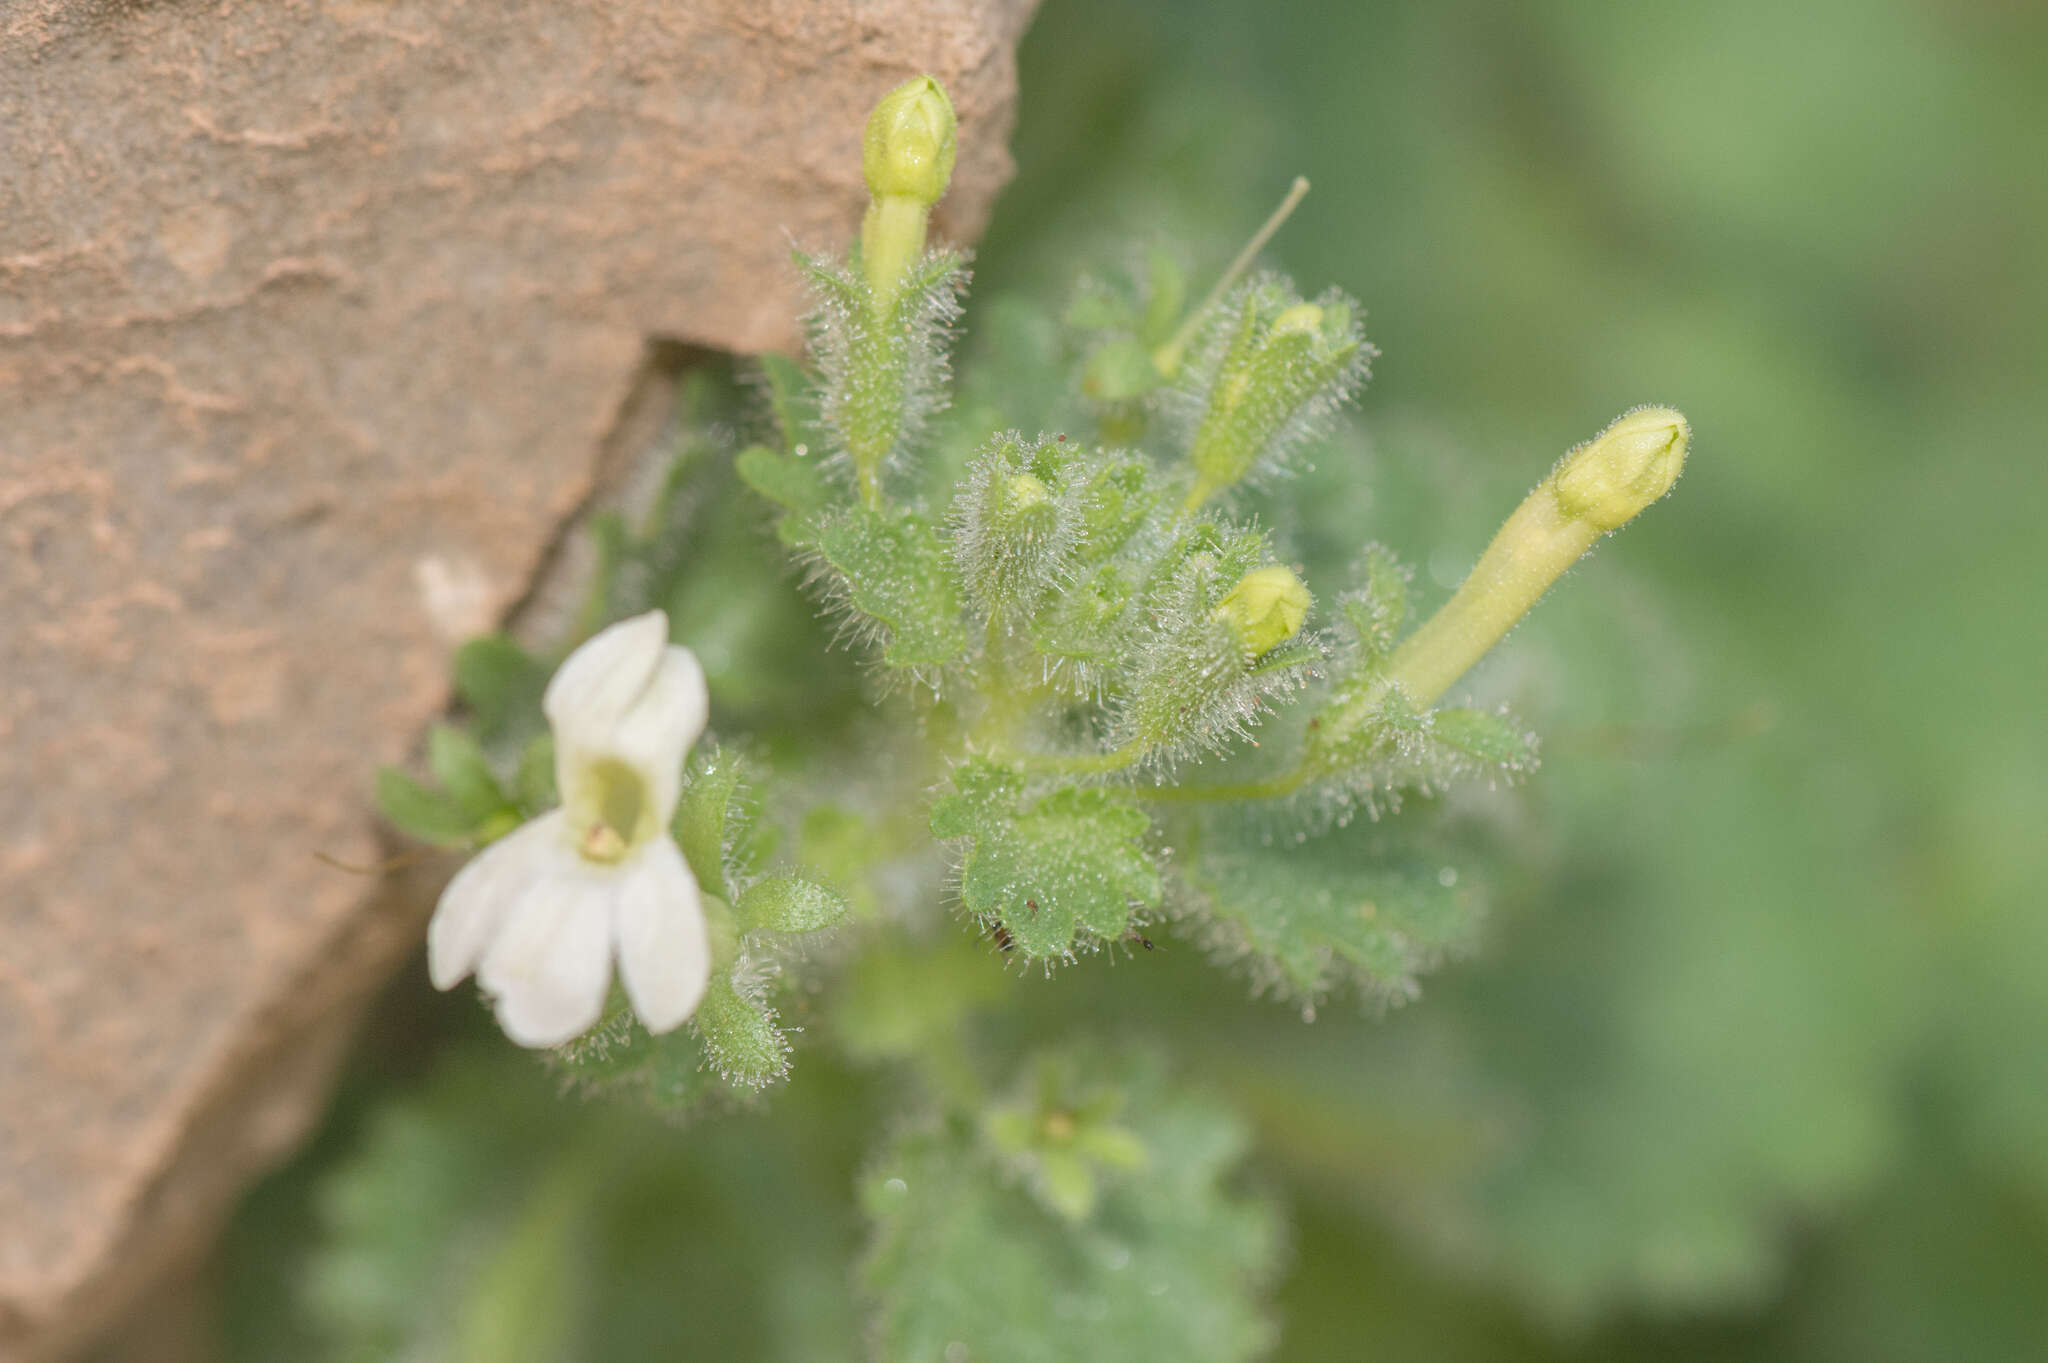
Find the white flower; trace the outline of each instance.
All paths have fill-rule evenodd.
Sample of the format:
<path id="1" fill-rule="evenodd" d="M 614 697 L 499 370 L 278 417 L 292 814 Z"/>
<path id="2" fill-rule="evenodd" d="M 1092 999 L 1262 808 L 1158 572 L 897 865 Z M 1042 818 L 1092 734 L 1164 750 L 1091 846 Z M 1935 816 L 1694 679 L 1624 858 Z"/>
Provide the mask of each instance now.
<path id="1" fill-rule="evenodd" d="M 693 1014 L 705 991 L 711 970 L 708 932 L 696 881 L 668 829 L 679 798 L 684 757 L 706 723 L 708 699 L 702 668 L 689 650 L 668 644 L 667 616 L 657 610 L 605 628 L 573 652 L 550 681 L 542 706 L 555 737 L 557 783 L 564 803 L 488 846 L 455 876 L 442 895 L 428 930 L 429 970 L 435 987 L 446 990 L 474 971 L 508 1037 L 529 1048 L 557 1045 L 583 1033 L 599 1019 L 608 993 L 614 956 L 634 1010 L 650 1032 L 668 1032 Z"/>

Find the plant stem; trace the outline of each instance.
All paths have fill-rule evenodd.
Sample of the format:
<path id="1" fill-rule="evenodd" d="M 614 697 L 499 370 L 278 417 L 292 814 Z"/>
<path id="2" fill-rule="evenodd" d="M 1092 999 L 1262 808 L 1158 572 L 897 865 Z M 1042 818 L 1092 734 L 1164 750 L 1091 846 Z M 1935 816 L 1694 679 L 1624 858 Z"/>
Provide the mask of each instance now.
<path id="1" fill-rule="evenodd" d="M 1153 354 L 1154 364 L 1162 376 L 1170 379 L 1176 374 L 1184 358 L 1185 351 L 1203 317 L 1239 279 L 1309 191 L 1310 183 L 1305 177 L 1297 176 L 1283 200 L 1231 263 L 1199 305 L 1190 312 L 1170 339 Z"/>

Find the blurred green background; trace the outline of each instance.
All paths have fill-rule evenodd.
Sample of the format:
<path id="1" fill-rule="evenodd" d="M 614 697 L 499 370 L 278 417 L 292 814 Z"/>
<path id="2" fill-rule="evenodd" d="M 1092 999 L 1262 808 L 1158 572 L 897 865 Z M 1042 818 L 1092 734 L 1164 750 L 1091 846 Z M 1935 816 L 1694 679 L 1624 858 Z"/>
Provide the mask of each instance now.
<path id="1" fill-rule="evenodd" d="M 1379 537 L 1422 566 L 1425 597 L 1442 600 L 1506 512 L 1559 452 L 1641 401 L 1679 405 L 1696 427 L 1691 463 L 1675 495 L 1599 550 L 1461 690 L 1511 702 L 1545 736 L 1545 768 L 1488 809 L 1513 852 L 1484 951 L 1431 977 L 1420 1002 L 1380 1018 L 1332 1005 L 1312 1026 L 1182 952 L 1153 971 L 1077 970 L 1036 991 L 1037 1005 L 1119 1026 L 1176 1008 L 1180 1066 L 1254 1119 L 1256 1176 L 1283 1197 L 1293 1248 L 1278 1294 L 1282 1358 L 1984 1360 L 2048 1355 L 2048 917 L 2039 892 L 2048 809 L 2043 517 L 2048 511 L 2048 10 L 2010 0 L 1744 0 L 1708 5 L 1048 0 L 1025 45 L 1017 175 L 979 252 L 973 309 L 1007 294 L 1063 299 L 1078 262 L 1114 263 L 1132 240 L 1177 240 L 1207 278 L 1300 172 L 1316 187 L 1269 254 L 1311 292 L 1334 282 L 1364 301 L 1379 359 L 1354 432 L 1332 443 L 1288 532 L 1310 550 Z M 615 1342 L 604 1358 L 843 1357 L 804 1340 L 846 1339 L 844 1264 L 858 1240 L 849 1191 L 887 1102 L 810 1053 L 765 1110 L 692 1128 L 693 1166 L 670 1173 L 705 1233 L 644 1227 L 644 1249 L 674 1240 L 672 1277 L 617 1289 L 669 1348 Z M 327 1171 L 356 1148 L 378 1097 L 412 1082 L 377 1045 L 412 1026 L 390 1015 L 318 1147 L 255 1194 L 229 1242 L 226 1320 L 235 1358 L 310 1357 L 290 1287 Z"/>

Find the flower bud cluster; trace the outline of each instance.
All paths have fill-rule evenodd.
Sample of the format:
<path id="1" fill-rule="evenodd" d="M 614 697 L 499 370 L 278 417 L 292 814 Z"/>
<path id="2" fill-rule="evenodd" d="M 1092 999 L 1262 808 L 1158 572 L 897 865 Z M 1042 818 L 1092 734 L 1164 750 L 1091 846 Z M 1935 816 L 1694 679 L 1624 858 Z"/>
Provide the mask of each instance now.
<path id="1" fill-rule="evenodd" d="M 1263 275 L 1246 284 L 1219 307 L 1186 367 L 1176 402 L 1184 423 L 1192 423 L 1190 455 L 1196 477 L 1187 505 L 1200 507 L 1216 494 L 1245 482 L 1260 483 L 1286 473 L 1291 454 L 1322 429 L 1366 378 L 1373 349 L 1364 341 L 1358 306 L 1335 289 L 1307 303 L 1279 276 Z"/>
<path id="2" fill-rule="evenodd" d="M 1201 752 L 1220 750 L 1255 726 L 1273 693 L 1301 687 L 1323 655 L 1318 639 L 1298 640 L 1310 604 L 1307 591 L 1290 569 L 1270 562 L 1271 550 L 1262 534 L 1197 521 L 1159 562 L 1146 596 L 1128 684 L 1117 719 L 1116 735 L 1160 763 L 1170 764 Z"/>
<path id="3" fill-rule="evenodd" d="M 1085 471 L 1061 439 L 1041 436 L 1033 442 L 1014 431 L 995 436 L 972 462 L 953 507 L 952 554 L 969 598 L 989 617 L 1008 616 L 1030 611 L 1071 579 L 1076 551 L 1088 528 L 1089 492 Z"/>

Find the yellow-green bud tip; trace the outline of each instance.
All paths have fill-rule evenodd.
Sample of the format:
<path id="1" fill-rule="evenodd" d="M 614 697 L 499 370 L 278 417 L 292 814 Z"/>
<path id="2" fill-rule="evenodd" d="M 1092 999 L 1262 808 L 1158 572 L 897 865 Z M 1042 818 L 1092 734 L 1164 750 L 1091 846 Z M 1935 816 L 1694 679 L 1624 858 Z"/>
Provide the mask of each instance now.
<path id="1" fill-rule="evenodd" d="M 1552 483 L 1558 505 L 1567 517 L 1585 520 L 1604 532 L 1617 529 L 1670 490 L 1682 469 L 1690 439 L 1690 428 L 1682 414 L 1668 407 L 1641 407 L 1624 414 L 1593 440 L 1569 452 L 1553 472 Z"/>
<path id="2" fill-rule="evenodd" d="M 893 89 L 875 106 L 866 123 L 863 144 L 863 169 L 870 192 L 875 198 L 900 197 L 911 199 L 929 207 L 945 193 L 955 160 L 956 115 L 943 87 L 930 76 L 919 76 Z"/>
<path id="3" fill-rule="evenodd" d="M 1009 505 L 1014 511 L 1022 512 L 1047 504 L 1050 499 L 1050 491 L 1041 479 L 1029 473 L 1020 473 L 1009 476 L 1006 485 Z"/>
<path id="4" fill-rule="evenodd" d="M 1277 336 L 1296 332 L 1314 335 L 1321 330 L 1324 320 L 1324 309 L 1317 304 L 1306 302 L 1290 306 L 1275 316 L 1269 328 L 1269 334 Z"/>
<path id="5" fill-rule="evenodd" d="M 1291 638 L 1300 630 L 1312 601 L 1309 591 L 1296 575 L 1284 565 L 1272 564 L 1248 572 L 1232 589 L 1214 611 L 1215 618 L 1225 621 L 1234 631 L 1245 651 L 1252 656 L 1260 655 Z"/>

